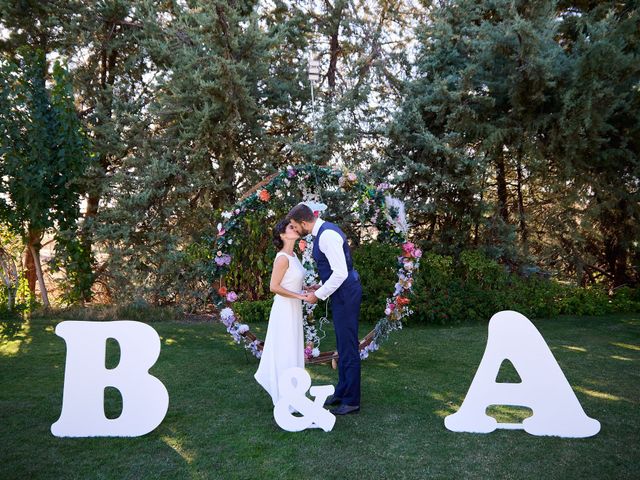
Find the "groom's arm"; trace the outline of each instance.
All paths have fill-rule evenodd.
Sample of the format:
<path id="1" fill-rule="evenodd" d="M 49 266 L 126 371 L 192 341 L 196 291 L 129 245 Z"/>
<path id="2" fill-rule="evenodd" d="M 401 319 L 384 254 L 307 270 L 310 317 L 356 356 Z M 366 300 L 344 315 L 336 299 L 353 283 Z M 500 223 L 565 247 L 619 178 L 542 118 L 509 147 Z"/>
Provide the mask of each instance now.
<path id="1" fill-rule="evenodd" d="M 315 292 L 315 296 L 320 299 L 324 300 L 334 293 L 346 279 L 348 275 L 348 270 L 343 248 L 343 240 L 339 233 L 332 230 L 326 230 L 320 235 L 319 242 L 319 249 L 325 254 L 332 269 L 332 273 L 328 280 Z"/>

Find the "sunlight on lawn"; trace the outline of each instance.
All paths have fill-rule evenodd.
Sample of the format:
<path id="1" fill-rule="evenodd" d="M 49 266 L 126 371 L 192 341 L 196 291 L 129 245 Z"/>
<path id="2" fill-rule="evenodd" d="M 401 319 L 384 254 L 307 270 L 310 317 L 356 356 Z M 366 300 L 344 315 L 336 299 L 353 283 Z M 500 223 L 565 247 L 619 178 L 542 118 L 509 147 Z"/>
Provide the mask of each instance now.
<path id="1" fill-rule="evenodd" d="M 0 344 L 0 356 L 14 356 L 18 354 L 21 348 L 31 343 L 32 339 L 30 332 L 31 328 L 29 323 L 25 322 L 19 330 L 13 335 L 11 340 L 3 340 Z"/>
<path id="2" fill-rule="evenodd" d="M 458 398 L 454 402 L 453 395 L 448 393 L 444 394 L 438 393 L 431 393 L 430 397 L 437 401 L 442 403 L 444 407 L 443 409 L 439 409 L 434 411 L 435 414 L 440 417 L 443 418 L 454 413 L 458 411 L 461 405 L 463 398 Z"/>
<path id="3" fill-rule="evenodd" d="M 595 398 L 613 401 L 622 401 L 620 400 L 629 401 L 621 397 L 615 395 L 597 391 L 596 390 L 588 389 L 583 387 L 576 386 L 574 389 L 584 394 Z"/>
<path id="4" fill-rule="evenodd" d="M 633 359 L 626 357 L 615 355 L 611 355 L 610 358 L 623 361 L 634 361 Z"/>
<path id="5" fill-rule="evenodd" d="M 160 438 L 165 443 L 184 459 L 187 463 L 191 464 L 195 459 L 195 454 L 189 451 L 183 446 L 181 441 L 175 438 L 165 435 Z"/>
<path id="6" fill-rule="evenodd" d="M 588 351 L 584 348 L 575 346 L 566 345 L 562 345 L 562 347 L 568 350 L 578 352 L 586 352 Z"/>
<path id="7" fill-rule="evenodd" d="M 617 346 L 618 347 L 636 351 L 640 351 L 640 346 L 636 345 L 618 342 L 611 342 L 611 345 Z"/>
<path id="8" fill-rule="evenodd" d="M 499 423 L 518 424 L 527 418 L 533 415 L 533 410 L 528 407 L 505 405 L 491 405 L 486 408 L 486 414 L 496 419 Z"/>

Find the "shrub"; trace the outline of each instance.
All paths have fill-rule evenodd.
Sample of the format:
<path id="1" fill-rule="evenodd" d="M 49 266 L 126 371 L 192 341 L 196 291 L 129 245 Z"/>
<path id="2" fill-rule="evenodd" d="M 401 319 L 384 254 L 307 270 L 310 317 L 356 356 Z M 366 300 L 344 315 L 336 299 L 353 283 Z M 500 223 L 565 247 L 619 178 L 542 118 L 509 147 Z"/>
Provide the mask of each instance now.
<path id="1" fill-rule="evenodd" d="M 270 312 L 273 301 L 271 298 L 267 300 L 236 302 L 233 307 L 235 313 L 240 317 L 242 322 L 248 323 L 265 322 L 269 320 Z"/>
<path id="2" fill-rule="evenodd" d="M 385 300 L 392 295 L 397 278 L 397 263 L 398 249 L 389 244 L 377 243 L 362 245 L 353 250 L 353 263 L 360 276 L 363 289 L 363 298 L 361 308 L 361 322 L 374 323 L 384 316 Z"/>
<path id="3" fill-rule="evenodd" d="M 184 320 L 184 312 L 182 308 L 171 306 L 167 306 L 159 307 L 150 305 L 143 301 L 125 304 L 94 305 L 84 306 L 72 306 L 64 308 L 55 308 L 36 310 L 31 313 L 32 317 L 57 319 L 62 318 L 66 320 L 101 321 L 126 320 L 140 321 L 148 323 L 160 321 Z"/>
<path id="4" fill-rule="evenodd" d="M 564 284 L 544 276 L 534 267 L 525 268 L 529 275 L 519 275 L 477 249 L 462 251 L 458 258 L 429 252 L 422 257 L 419 271 L 415 279 L 411 308 L 415 311 L 408 321 L 419 323 L 452 324 L 470 321 L 488 321 L 492 315 L 501 310 L 515 310 L 531 318 L 551 317 L 561 314 L 584 315 L 599 315 L 616 312 L 627 312 L 640 311 L 640 296 L 637 291 L 627 287 L 619 288 L 611 298 L 603 288 L 583 288 Z M 361 317 L 363 321 L 376 321 L 380 318 L 383 302 L 390 294 L 396 279 L 395 260 L 397 253 L 393 247 L 375 244 L 360 246 L 354 253 L 354 262 L 362 277 L 364 296 Z"/>

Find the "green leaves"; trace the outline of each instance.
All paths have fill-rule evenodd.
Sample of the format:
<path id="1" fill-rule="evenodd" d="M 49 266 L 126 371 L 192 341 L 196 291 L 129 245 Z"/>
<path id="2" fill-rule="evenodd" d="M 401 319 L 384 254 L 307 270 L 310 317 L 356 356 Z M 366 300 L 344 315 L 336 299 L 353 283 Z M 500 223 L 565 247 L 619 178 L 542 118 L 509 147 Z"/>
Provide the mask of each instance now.
<path id="1" fill-rule="evenodd" d="M 38 249 L 42 233 L 49 230 L 55 231 L 57 243 L 56 251 L 61 254 L 58 265 L 66 267 L 70 283 L 85 295 L 91 286 L 91 252 L 81 249 L 76 238 L 81 190 L 80 180 L 89 165 L 88 143 L 82 132 L 75 110 L 70 78 L 61 65 L 56 63 L 53 68 L 51 88 L 47 88 L 45 82 L 46 66 L 43 52 L 24 47 L 19 50 L 14 62 L 7 58 L 0 61 L 3 92 L 0 98 L 0 130 L 3 134 L 0 169 L 2 207 L 0 211 L 0 221 L 6 224 L 27 243 Z"/>

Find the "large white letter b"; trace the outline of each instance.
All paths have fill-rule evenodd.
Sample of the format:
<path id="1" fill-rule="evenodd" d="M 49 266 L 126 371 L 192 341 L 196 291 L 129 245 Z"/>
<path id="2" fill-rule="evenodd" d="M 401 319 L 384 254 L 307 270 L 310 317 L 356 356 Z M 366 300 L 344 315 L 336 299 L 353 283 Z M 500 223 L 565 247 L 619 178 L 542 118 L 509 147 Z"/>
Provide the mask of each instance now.
<path id="1" fill-rule="evenodd" d="M 161 423 L 167 412 L 169 400 L 168 392 L 160 380 L 148 373 L 160 355 L 160 338 L 153 328 L 140 322 L 128 321 L 98 322 L 66 321 L 56 326 L 56 334 L 66 341 L 67 351 L 62 411 L 60 419 L 51 426 L 51 432 L 58 437 L 117 436 L 140 436 L 152 431 Z M 117 388 L 122 395 L 122 414 L 116 419 L 107 419 L 104 410 L 104 389 L 109 386 Z M 107 338 L 114 338 L 120 345 L 120 361 L 117 367 L 110 369 L 105 368 Z"/>

